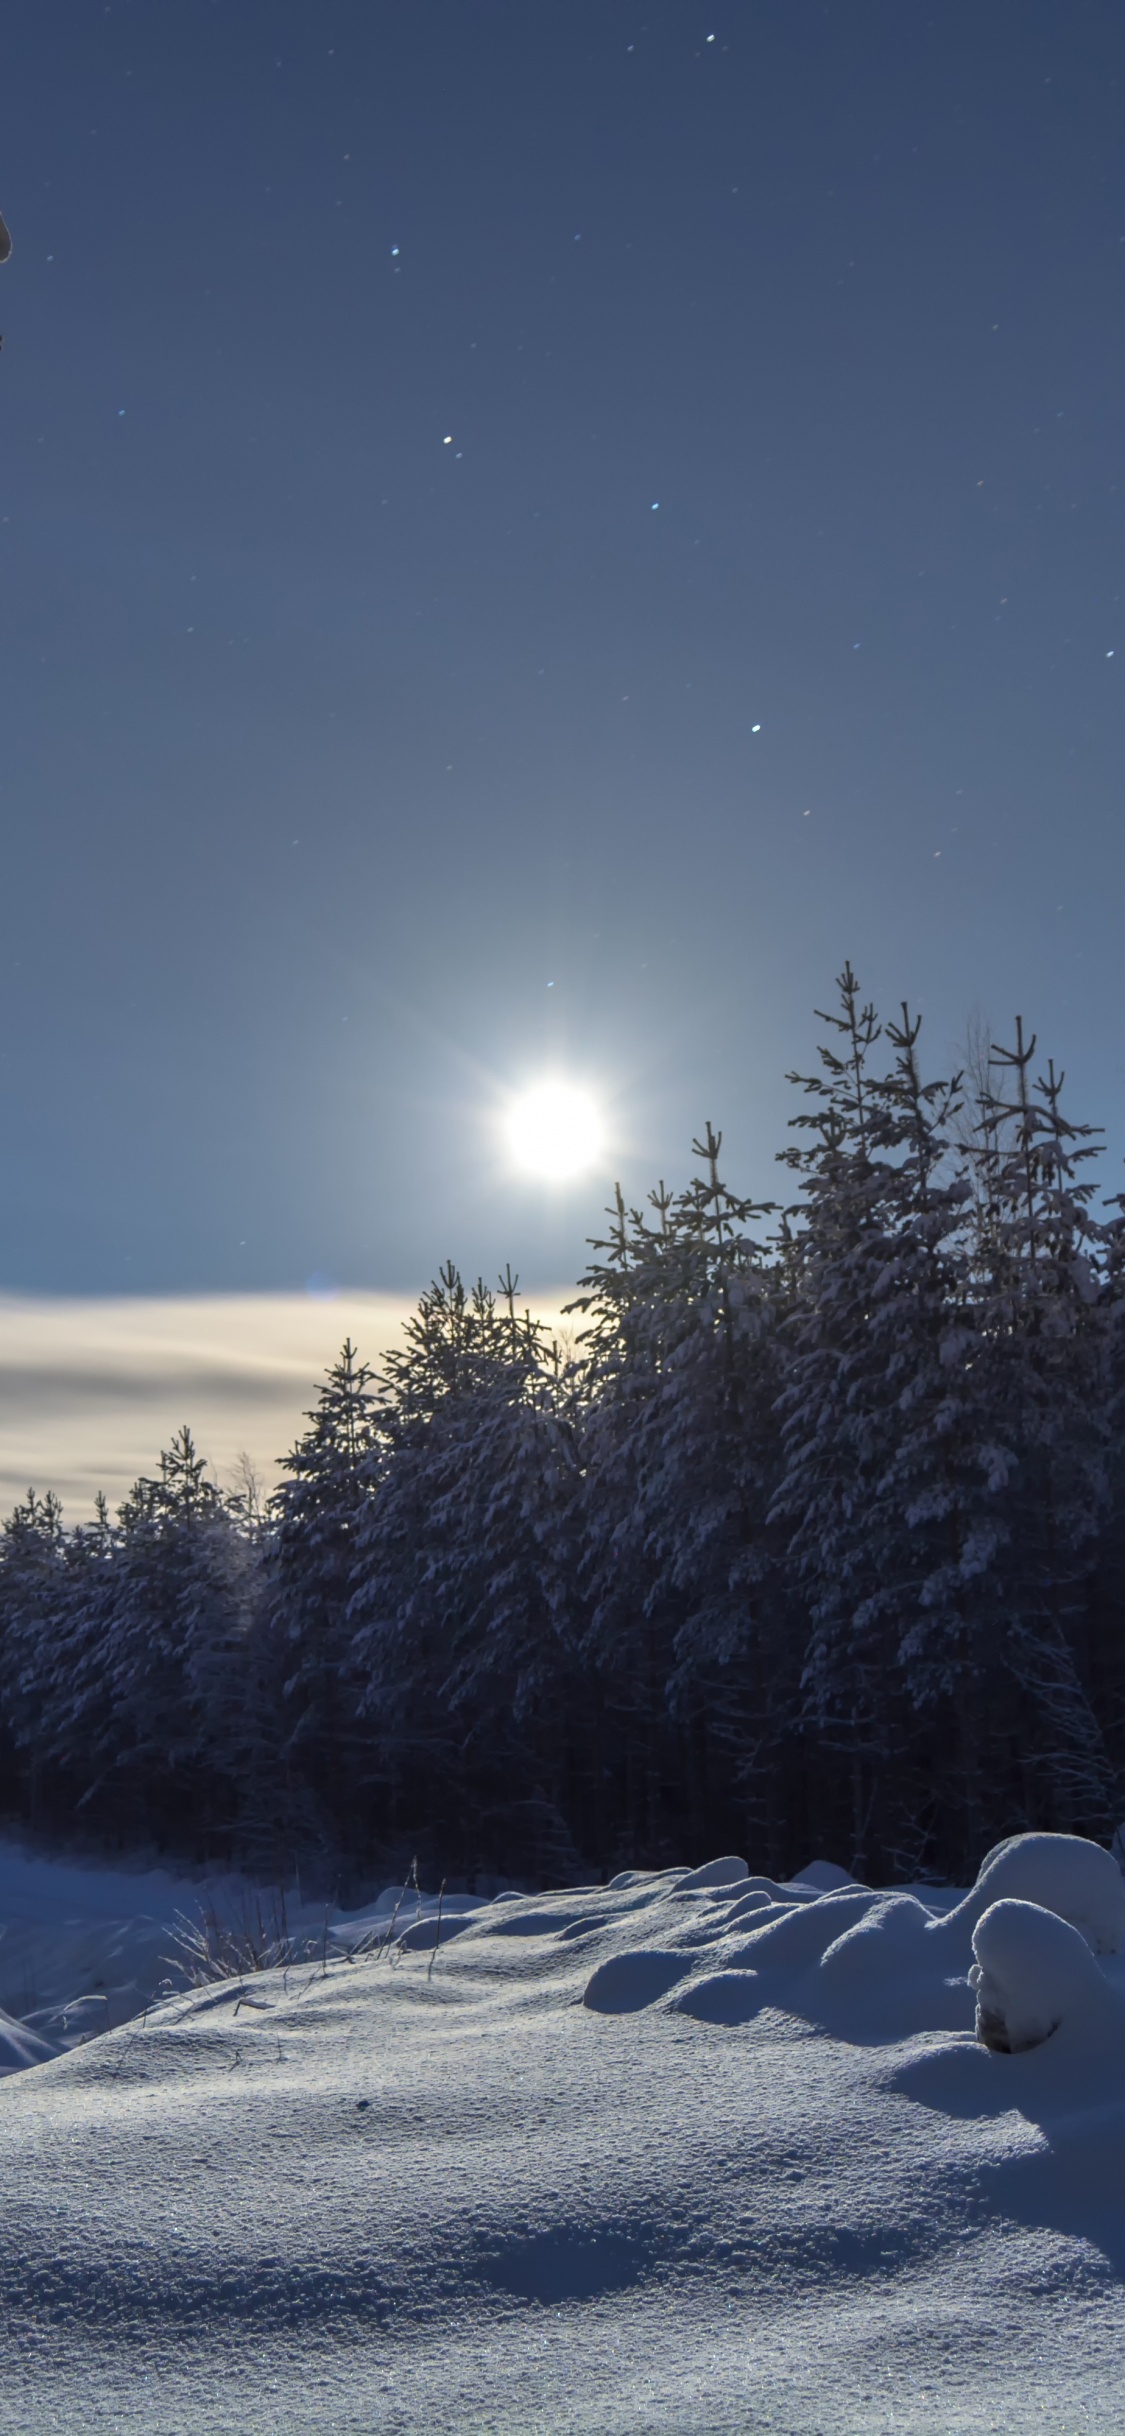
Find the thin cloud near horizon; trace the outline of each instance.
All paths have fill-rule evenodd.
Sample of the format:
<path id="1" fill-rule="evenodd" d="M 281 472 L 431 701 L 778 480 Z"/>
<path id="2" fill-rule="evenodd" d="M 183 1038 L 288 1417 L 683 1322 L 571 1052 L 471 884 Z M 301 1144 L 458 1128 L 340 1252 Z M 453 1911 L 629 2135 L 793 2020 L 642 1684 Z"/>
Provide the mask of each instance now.
<path id="1" fill-rule="evenodd" d="M 0 1510 L 6 1516 L 30 1489 L 56 1491 L 69 1523 L 89 1518 L 99 1489 L 114 1509 L 140 1475 L 152 1473 L 173 1433 L 186 1421 L 215 1478 L 233 1483 L 243 1457 L 249 1458 L 265 1492 L 277 1483 L 277 1463 L 300 1434 L 320 1381 L 348 1335 L 373 1367 L 397 1342 L 416 1301 L 410 1297 L 343 1291 L 331 1297 L 267 1294 L 118 1298 L 0 1297 Z M 533 1302 L 540 1316 L 556 1319 L 563 1294 Z"/>

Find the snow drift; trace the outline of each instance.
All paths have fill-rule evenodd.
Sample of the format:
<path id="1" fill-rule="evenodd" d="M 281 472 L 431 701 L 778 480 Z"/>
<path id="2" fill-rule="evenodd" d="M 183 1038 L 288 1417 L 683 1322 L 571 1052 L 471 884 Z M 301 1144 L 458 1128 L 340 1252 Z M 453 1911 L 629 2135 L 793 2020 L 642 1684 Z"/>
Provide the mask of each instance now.
<path id="1" fill-rule="evenodd" d="M 725 1860 L 717 1870 L 626 1873 L 613 1885 L 466 1904 L 438 1930 L 434 1903 L 394 1915 L 391 1899 L 325 1934 L 316 1960 L 174 1995 L 118 2029 L 7 2079 L 0 2093 L 0 2265 L 6 2340 L 0 2355 L 0 2428 L 399 2431 L 650 2431 L 895 2432 L 1119 2426 L 1125 2314 L 1125 1998 L 1105 1856 L 1073 1839 L 1024 1838 L 990 1857 L 970 1898 L 862 1888 L 825 1869 L 782 1885 Z"/>

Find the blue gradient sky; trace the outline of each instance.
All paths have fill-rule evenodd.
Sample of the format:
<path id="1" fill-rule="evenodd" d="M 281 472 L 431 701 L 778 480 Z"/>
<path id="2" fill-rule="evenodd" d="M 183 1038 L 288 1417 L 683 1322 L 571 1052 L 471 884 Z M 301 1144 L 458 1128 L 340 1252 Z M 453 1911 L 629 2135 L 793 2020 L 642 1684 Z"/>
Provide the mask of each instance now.
<path id="1" fill-rule="evenodd" d="M 1102 0 L 627 5 L 605 0 L 7 0 L 0 68 L 0 198 L 15 248 L 0 278 L 0 1112 L 0 1288 L 54 1294 L 287 1291 L 314 1274 L 391 1293 L 416 1289 L 448 1252 L 491 1275 L 509 1257 L 531 1287 L 573 1276 L 612 1179 L 681 1178 L 703 1117 L 725 1125 L 732 1182 L 770 1192 L 790 1099 L 782 1073 L 812 1057 L 813 1017 L 846 954 L 888 1009 L 909 993 L 942 1069 L 975 1006 L 1004 1034 L 1017 1007 L 1074 1079 L 1074 1112 L 1107 1124 L 1114 1191 L 1123 1141 L 1121 760 L 1125 15 Z M 490 1129 L 502 1093 L 550 1064 L 594 1078 L 611 1108 L 606 1171 L 553 1198 L 507 1174 Z"/>

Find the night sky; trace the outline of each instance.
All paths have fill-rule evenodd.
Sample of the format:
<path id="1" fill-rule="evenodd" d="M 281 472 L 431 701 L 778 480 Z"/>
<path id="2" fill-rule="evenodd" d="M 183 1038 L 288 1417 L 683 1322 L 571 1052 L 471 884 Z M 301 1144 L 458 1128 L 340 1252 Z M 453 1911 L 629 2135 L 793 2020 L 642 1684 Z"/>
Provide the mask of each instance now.
<path id="1" fill-rule="evenodd" d="M 0 278 L 0 1287 L 47 1294 L 287 1291 L 316 1278 L 392 1292 L 417 1291 L 447 1252 L 490 1275 L 508 1258 L 531 1287 L 573 1277 L 616 1172 L 635 1198 L 661 1173 L 681 1183 L 704 1118 L 723 1124 L 730 1182 L 765 1194 L 788 1189 L 772 1162 L 836 972 L 847 955 L 887 1013 L 905 993 L 923 1010 L 932 1069 L 945 1072 L 974 1009 L 1004 1038 L 1018 1009 L 1072 1078 L 1072 1112 L 1108 1126 L 1107 1187 L 1120 1190 L 1123 1119 L 1121 796 L 1125 11 L 1100 0 L 623 3 L 600 0 L 7 0 L 0 56 L 0 201 L 14 244 Z M 504 1095 L 547 1070 L 572 1074 L 603 1099 L 610 1143 L 600 1169 L 565 1191 L 515 1180 L 496 1144 Z"/>

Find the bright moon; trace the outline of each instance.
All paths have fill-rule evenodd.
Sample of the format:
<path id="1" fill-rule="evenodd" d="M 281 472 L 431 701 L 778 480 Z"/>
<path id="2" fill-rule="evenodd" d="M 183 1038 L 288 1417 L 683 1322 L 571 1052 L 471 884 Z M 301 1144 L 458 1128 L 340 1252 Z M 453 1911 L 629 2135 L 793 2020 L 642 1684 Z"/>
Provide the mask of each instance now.
<path id="1" fill-rule="evenodd" d="M 543 1081 L 525 1092 L 509 1109 L 506 1128 L 509 1145 L 518 1164 L 527 1171 L 548 1180 L 560 1182 L 576 1176 L 592 1165 L 602 1146 L 603 1128 L 592 1098 L 582 1089 L 558 1079 Z"/>

